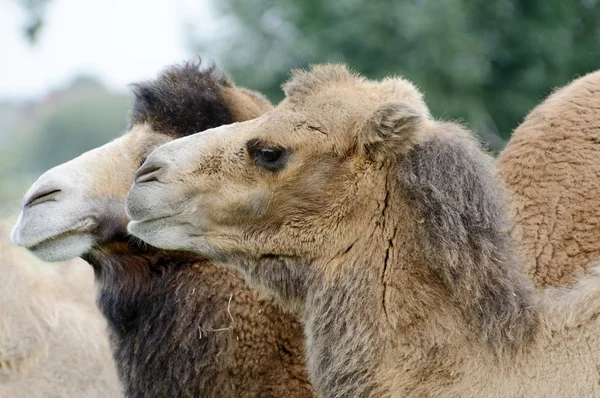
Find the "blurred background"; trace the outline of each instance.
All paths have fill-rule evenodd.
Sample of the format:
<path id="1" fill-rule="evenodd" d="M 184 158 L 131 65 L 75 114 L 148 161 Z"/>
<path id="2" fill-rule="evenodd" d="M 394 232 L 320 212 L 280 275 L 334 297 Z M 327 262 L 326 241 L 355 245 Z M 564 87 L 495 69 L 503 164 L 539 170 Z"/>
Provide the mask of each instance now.
<path id="1" fill-rule="evenodd" d="M 279 88 L 291 68 L 322 62 L 343 62 L 372 79 L 398 74 L 415 82 L 423 92 L 435 117 L 463 121 L 483 139 L 493 151 L 499 151 L 526 114 L 554 89 L 579 76 L 600 68 L 600 0 L 355 0 L 151 0 L 0 0 L 0 46 L 4 61 L 0 62 L 0 215 L 14 215 L 25 189 L 45 170 L 112 139 L 124 132 L 129 101 L 128 83 L 154 77 L 163 67 L 199 55 L 211 57 L 241 85 L 261 91 L 276 103 L 284 96 Z"/>

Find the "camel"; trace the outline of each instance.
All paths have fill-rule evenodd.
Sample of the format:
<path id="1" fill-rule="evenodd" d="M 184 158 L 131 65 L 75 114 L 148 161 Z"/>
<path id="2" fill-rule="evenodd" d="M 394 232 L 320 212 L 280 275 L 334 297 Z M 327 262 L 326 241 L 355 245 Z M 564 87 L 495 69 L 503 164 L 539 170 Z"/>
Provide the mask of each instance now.
<path id="1" fill-rule="evenodd" d="M 110 339 L 120 378 L 128 397 L 313 397 L 306 372 L 302 328 L 293 316 L 284 313 L 269 299 L 259 298 L 257 292 L 249 289 L 237 273 L 217 268 L 203 257 L 196 254 L 159 251 L 127 235 L 124 202 L 136 170 L 147 154 L 160 144 L 212 127 L 253 118 L 273 107 L 262 95 L 234 85 L 229 78 L 216 67 L 188 63 L 168 68 L 154 80 L 133 85 L 134 99 L 131 110 L 129 131 L 116 140 L 44 173 L 27 192 L 23 209 L 12 234 L 13 241 L 45 260 L 53 261 L 80 256 L 92 265 L 98 289 L 97 304 L 108 322 Z"/>
<path id="2" fill-rule="evenodd" d="M 595 72 L 578 79 L 553 94 L 529 114 L 523 124 L 517 128 L 507 146 L 500 155 L 497 161 L 499 175 L 506 183 L 511 196 L 511 211 L 516 222 L 513 233 L 520 245 L 526 261 L 527 270 L 537 287 L 571 285 L 588 270 L 590 265 L 599 259 L 600 249 L 600 207 L 598 201 L 600 190 L 600 129 L 598 122 L 598 109 L 600 105 L 600 72 Z"/>
<path id="3" fill-rule="evenodd" d="M 595 271 L 568 290 L 550 288 L 539 294 L 523 271 L 524 265 L 510 236 L 510 223 L 503 186 L 493 168 L 493 159 L 483 151 L 473 134 L 456 124 L 433 120 L 419 90 L 399 76 L 378 82 L 364 79 L 341 65 L 323 65 L 296 72 L 284 86 L 286 98 L 273 110 L 256 119 L 217 128 L 166 143 L 153 151 L 138 171 L 126 202 L 130 233 L 159 248 L 199 252 L 217 264 L 238 270 L 249 284 L 270 295 L 303 318 L 310 379 L 319 397 L 398 397 L 599 396 L 600 336 L 600 272 Z"/>
<path id="4" fill-rule="evenodd" d="M 110 351 L 108 339 L 105 333 L 106 323 L 95 306 L 91 270 L 81 267 L 80 261 L 73 260 L 50 268 L 23 249 L 10 244 L 5 223 L 1 221 L 0 229 L 0 397 L 52 397 L 78 398 L 82 397 L 99 398 L 122 396 L 121 387 Z"/>

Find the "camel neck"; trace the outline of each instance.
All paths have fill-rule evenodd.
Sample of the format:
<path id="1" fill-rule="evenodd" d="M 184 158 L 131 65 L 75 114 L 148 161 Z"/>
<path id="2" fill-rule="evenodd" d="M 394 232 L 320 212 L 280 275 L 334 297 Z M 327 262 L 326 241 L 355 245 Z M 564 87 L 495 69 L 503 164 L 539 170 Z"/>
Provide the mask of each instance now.
<path id="1" fill-rule="evenodd" d="M 406 372 L 401 377 L 407 381 L 405 385 L 416 384 L 431 366 L 432 357 L 436 351 L 454 351 L 449 347 L 468 343 L 457 324 L 458 312 L 439 293 L 439 287 L 421 284 L 420 289 L 414 288 L 423 276 L 406 269 L 400 276 L 392 262 L 404 252 L 398 247 L 389 245 L 389 239 L 378 239 L 386 244 L 374 249 L 373 241 L 356 242 L 346 255 L 354 257 L 341 266 L 343 272 L 329 279 L 318 280 L 309 287 L 305 304 L 305 328 L 311 381 L 322 397 L 346 396 L 386 396 L 386 391 L 381 379 L 386 366 L 393 366 L 397 373 Z M 409 368 L 398 368 L 403 362 L 411 364 Z M 448 335 L 448 326 L 457 333 Z M 397 276 L 396 280 L 391 279 L 390 274 Z M 394 353 L 392 359 L 389 355 L 390 351 Z M 364 244 L 368 245 L 369 250 L 365 250 Z"/>
<path id="2" fill-rule="evenodd" d="M 516 271 L 517 259 L 511 250 L 508 235 L 493 228 L 472 227 L 472 231 L 466 231 L 465 244 L 457 248 L 451 236 L 433 243 L 431 239 L 443 239 L 430 232 L 432 221 L 399 192 L 391 191 L 374 211 L 368 228 L 362 228 L 360 238 L 346 251 L 337 258 L 322 265 L 326 271 L 308 289 L 306 304 L 306 331 L 312 381 L 323 396 L 339 396 L 351 391 L 367 396 L 382 394 L 381 374 L 390 366 L 395 369 L 404 386 L 416 386 L 423 377 L 450 377 L 453 368 L 449 363 L 470 362 L 468 352 L 477 352 L 490 364 L 500 356 L 509 355 L 525 347 L 533 338 L 538 327 L 538 314 L 532 298 L 534 292 L 525 276 Z M 447 361 L 437 361 L 436 368 L 441 372 L 434 372 L 431 363 L 441 351 L 463 356 L 452 358 L 441 355 Z M 399 365 L 404 362 L 412 365 L 403 372 Z M 451 252 L 447 246 L 460 251 Z"/>

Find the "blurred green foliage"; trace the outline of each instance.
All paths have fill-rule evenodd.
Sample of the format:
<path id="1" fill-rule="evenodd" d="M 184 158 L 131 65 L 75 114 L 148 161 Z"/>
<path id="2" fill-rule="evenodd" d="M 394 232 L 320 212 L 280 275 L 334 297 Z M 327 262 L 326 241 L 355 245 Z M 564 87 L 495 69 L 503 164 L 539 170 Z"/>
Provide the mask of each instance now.
<path id="1" fill-rule="evenodd" d="M 86 98 L 68 101 L 42 119 L 34 134 L 34 138 L 31 143 L 31 148 L 28 154 L 27 171 L 45 170 L 67 161 L 84 152 L 102 145 L 114 138 L 119 134 L 125 131 L 126 123 L 125 115 L 129 99 L 125 96 L 117 96 L 106 93 L 99 93 Z"/>
<path id="2" fill-rule="evenodd" d="M 376 0 L 371 1 L 351 0 L 320 1 L 316 0 L 213 0 L 214 4 L 221 14 L 238 22 L 216 40 L 195 38 L 196 50 L 216 54 L 238 83 L 262 91 L 275 101 L 283 98 L 279 85 L 286 79 L 291 68 L 304 67 L 311 63 L 342 62 L 371 78 L 399 74 L 416 83 L 425 92 L 426 100 L 435 116 L 463 121 L 489 141 L 491 147 L 498 150 L 527 113 L 556 87 L 564 85 L 574 78 L 597 69 L 600 65 L 600 6 L 598 0 Z"/>
<path id="3" fill-rule="evenodd" d="M 52 93 L 38 102 L 25 104 L 6 103 L 0 104 L 0 115 L 4 115 L 4 121 L 8 120 L 7 114 L 10 110 L 11 122 L 7 125 L 0 122 L 0 169 L 0 216 L 5 205 L 21 198 L 28 186 L 43 172 L 57 165 L 68 161 L 89 150 L 105 144 L 125 131 L 126 127 L 126 117 L 131 96 L 109 92 L 97 81 L 88 77 L 79 77 L 69 87 Z"/>

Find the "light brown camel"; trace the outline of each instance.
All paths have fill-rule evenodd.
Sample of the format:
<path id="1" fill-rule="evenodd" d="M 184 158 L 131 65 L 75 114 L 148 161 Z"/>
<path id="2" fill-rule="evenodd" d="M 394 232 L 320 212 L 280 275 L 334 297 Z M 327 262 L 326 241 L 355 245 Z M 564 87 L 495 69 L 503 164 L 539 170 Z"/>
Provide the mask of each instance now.
<path id="1" fill-rule="evenodd" d="M 24 250 L 10 243 L 5 223 L 0 221 L 0 397 L 13 398 L 42 398 L 51 397 L 78 398 L 82 397 L 93 398 L 117 397 L 122 396 L 121 388 L 105 331 L 106 324 L 94 303 L 94 289 L 91 269 L 81 267 L 81 260 L 57 264 L 51 268 Z"/>
<path id="2" fill-rule="evenodd" d="M 600 72 L 595 72 L 576 80 L 553 94 L 529 114 L 522 125 L 515 131 L 510 141 L 497 160 L 499 175 L 505 180 L 511 196 L 512 211 L 516 222 L 513 233 L 525 257 L 527 270 L 537 286 L 555 286 L 571 284 L 590 267 L 593 262 L 599 259 L 600 247 Z"/>
<path id="3" fill-rule="evenodd" d="M 112 142 L 48 171 L 30 188 L 19 220 L 13 231 L 13 240 L 45 260 L 53 260 L 81 256 L 94 267 L 98 289 L 98 304 L 108 323 L 113 352 L 126 393 L 130 397 L 313 397 L 305 368 L 302 329 L 292 316 L 283 313 L 269 300 L 260 299 L 235 272 L 217 268 L 202 257 L 191 253 L 167 252 L 150 247 L 127 235 L 124 202 L 136 170 L 147 154 L 162 143 L 209 128 L 258 116 L 273 107 L 262 95 L 236 86 L 215 67 L 201 70 L 194 63 L 169 68 L 155 80 L 132 86 L 135 96 L 131 112 L 131 128 L 126 134 Z"/>
<path id="4" fill-rule="evenodd" d="M 130 233 L 160 248 L 193 250 L 240 271 L 249 283 L 273 295 L 281 304 L 300 312 L 304 319 L 310 378 L 319 396 L 404 397 L 599 396 L 600 336 L 600 274 L 593 274 L 568 291 L 550 291 L 542 297 L 522 271 L 522 260 L 515 254 L 509 232 L 502 185 L 494 173 L 492 159 L 481 150 L 473 135 L 456 124 L 434 121 L 415 86 L 400 77 L 373 83 L 349 72 L 343 66 L 329 65 L 296 72 L 284 88 L 287 98 L 272 111 L 252 121 L 225 126 L 170 142 L 154 150 L 139 170 L 127 200 Z"/>

